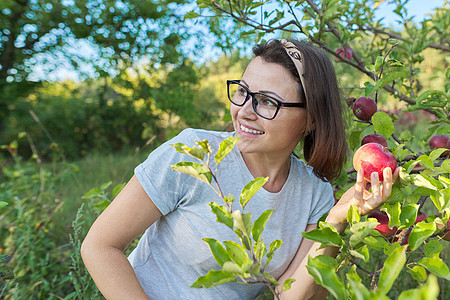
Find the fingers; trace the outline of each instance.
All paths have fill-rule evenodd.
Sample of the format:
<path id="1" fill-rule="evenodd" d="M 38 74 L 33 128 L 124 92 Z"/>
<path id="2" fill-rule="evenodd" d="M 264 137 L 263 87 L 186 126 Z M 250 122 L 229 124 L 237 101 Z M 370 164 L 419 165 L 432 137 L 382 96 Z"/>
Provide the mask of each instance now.
<path id="1" fill-rule="evenodd" d="M 383 186 L 382 197 L 385 202 L 387 199 L 391 194 L 393 182 L 393 176 L 391 168 L 385 168 L 383 171 L 383 178 L 384 176 Z"/>
<path id="2" fill-rule="evenodd" d="M 365 188 L 364 172 L 361 168 L 357 173 L 357 177 L 355 186 L 355 191 L 354 198 L 357 200 L 362 200 Z"/>
<path id="3" fill-rule="evenodd" d="M 377 207 L 382 204 L 381 190 L 380 185 L 378 174 L 377 172 L 373 172 L 371 175 L 371 185 L 372 193 L 371 197 L 369 197 L 367 202 L 371 209 L 373 209 Z"/>

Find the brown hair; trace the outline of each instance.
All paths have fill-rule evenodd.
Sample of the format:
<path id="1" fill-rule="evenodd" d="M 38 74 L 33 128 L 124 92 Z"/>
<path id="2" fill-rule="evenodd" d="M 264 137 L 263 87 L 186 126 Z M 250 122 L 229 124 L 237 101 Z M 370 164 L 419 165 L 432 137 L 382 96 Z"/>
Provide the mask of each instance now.
<path id="1" fill-rule="evenodd" d="M 307 97 L 300 82 L 300 77 L 294 63 L 279 40 L 270 40 L 269 42 L 260 44 L 254 47 L 253 52 L 255 57 L 259 56 L 266 62 L 279 64 L 287 69 L 299 83 L 298 87 L 301 101 L 306 103 L 307 121 L 307 128 L 308 132 L 304 138 L 303 149 L 304 158 L 308 164 L 313 167 L 313 172 L 324 181 L 329 181 L 338 177 L 346 159 L 348 150 L 342 113 L 341 101 L 334 68 L 330 59 L 323 51 L 305 41 L 290 40 L 301 52 L 304 58 L 304 64 L 305 72 L 302 76 L 303 83 L 305 84 Z"/>

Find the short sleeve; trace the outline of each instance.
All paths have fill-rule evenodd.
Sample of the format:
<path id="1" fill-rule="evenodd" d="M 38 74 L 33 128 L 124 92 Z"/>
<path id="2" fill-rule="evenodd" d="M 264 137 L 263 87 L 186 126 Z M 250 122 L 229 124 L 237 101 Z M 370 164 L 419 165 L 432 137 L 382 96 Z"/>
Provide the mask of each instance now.
<path id="1" fill-rule="evenodd" d="M 307 224 L 315 224 L 324 214 L 329 212 L 334 205 L 335 200 L 334 199 L 332 187 L 329 183 L 322 182 L 321 191 L 317 195 L 315 203 L 316 203 L 310 216 Z"/>
<path id="2" fill-rule="evenodd" d="M 172 145 L 176 143 L 183 143 L 189 146 L 194 143 L 194 132 L 190 129 L 186 129 L 177 136 L 166 142 L 150 153 L 147 159 L 136 167 L 134 172 L 138 180 L 150 198 L 164 216 L 165 215 L 176 209 L 181 199 L 185 196 L 188 191 L 188 187 L 192 185 L 193 178 L 191 176 L 178 172 L 172 170 L 171 165 L 175 164 L 182 161 L 195 161 L 190 156 L 176 152 Z"/>

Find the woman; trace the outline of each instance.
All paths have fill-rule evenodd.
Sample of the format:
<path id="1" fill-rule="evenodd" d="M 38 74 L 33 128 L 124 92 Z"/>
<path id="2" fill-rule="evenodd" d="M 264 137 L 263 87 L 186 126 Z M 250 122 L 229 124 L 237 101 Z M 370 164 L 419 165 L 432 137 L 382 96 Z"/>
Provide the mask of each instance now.
<path id="1" fill-rule="evenodd" d="M 393 175 L 388 167 L 384 172 L 384 181 L 380 187 L 377 173 L 372 174 L 372 193 L 364 190 L 364 173 L 358 172 L 356 184 L 346 192 L 335 207 L 332 189 L 328 182 L 337 176 L 346 158 L 346 145 L 338 90 L 334 71 L 329 58 L 318 49 L 304 42 L 280 40 L 274 40 L 255 47 L 253 59 L 247 67 L 241 79 L 227 81 L 231 113 L 234 129 L 234 133 L 187 129 L 151 153 L 146 161 L 135 168 L 135 174 L 117 197 L 95 222 L 82 245 L 83 260 L 97 285 L 107 299 L 253 299 L 266 287 L 262 284 L 244 285 L 236 283 L 228 283 L 209 289 L 189 288 L 195 280 L 210 270 L 219 268 L 202 238 L 213 238 L 223 241 L 236 239 L 234 232 L 216 220 L 207 203 L 214 201 L 223 206 L 222 201 L 208 185 L 185 174 L 172 171 L 170 165 L 189 160 L 188 156 L 176 152 L 171 145 L 180 142 L 192 147 L 195 141 L 207 139 L 215 152 L 222 140 L 234 134 L 241 138 L 231 153 L 222 161 L 217 173 L 217 181 L 224 193 L 238 196 L 245 185 L 256 177 L 269 177 L 268 182 L 260 189 L 246 206 L 246 210 L 256 217 L 268 209 L 274 210 L 262 236 L 267 245 L 275 239 L 282 239 L 283 245 L 277 251 L 266 271 L 282 282 L 288 278 L 296 279 L 290 290 L 281 294 L 282 299 L 295 299 L 323 298 L 326 294 L 322 288 L 317 286 L 305 267 L 308 256 L 327 254 L 335 257 L 337 249 L 330 247 L 318 249 L 321 245 L 302 238 L 301 232 L 313 230 L 319 218 L 328 212 L 327 221 L 341 231 L 345 230 L 347 212 L 351 204 L 357 205 L 360 214 L 364 215 L 376 209 L 389 197 L 392 185 L 398 174 L 398 169 Z M 137 246 L 127 260 L 123 253 L 129 243 L 145 231 Z M 303 141 L 303 151 L 306 164 L 292 154 L 299 141 Z"/>

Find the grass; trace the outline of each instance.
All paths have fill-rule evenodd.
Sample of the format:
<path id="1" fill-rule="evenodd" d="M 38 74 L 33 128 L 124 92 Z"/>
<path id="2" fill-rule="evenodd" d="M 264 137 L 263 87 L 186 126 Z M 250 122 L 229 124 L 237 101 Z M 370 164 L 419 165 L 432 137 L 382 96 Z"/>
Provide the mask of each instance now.
<path id="1" fill-rule="evenodd" d="M 138 152 L 131 150 L 105 154 L 100 152 L 93 152 L 78 160 L 69 163 L 70 170 L 55 188 L 55 193 L 58 197 L 54 200 L 63 202 L 60 212 L 54 216 L 54 222 L 59 225 L 60 231 L 61 243 L 67 242 L 68 237 L 67 232 L 72 230 L 71 228 L 72 222 L 75 218 L 78 209 L 85 200 L 81 197 L 93 188 L 99 188 L 103 183 L 112 182 L 108 190 L 112 190 L 113 187 L 121 183 L 125 183 L 133 176 L 134 168 L 146 158 L 151 150 L 145 149 Z"/>

